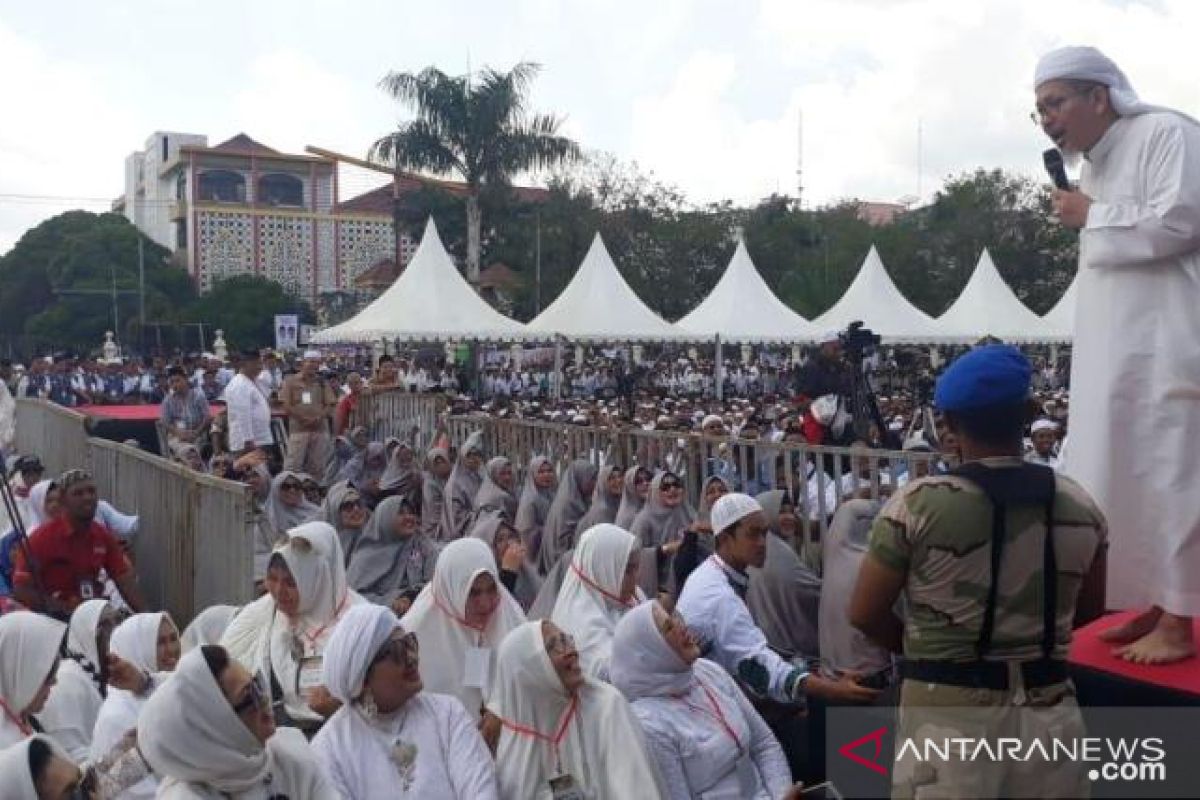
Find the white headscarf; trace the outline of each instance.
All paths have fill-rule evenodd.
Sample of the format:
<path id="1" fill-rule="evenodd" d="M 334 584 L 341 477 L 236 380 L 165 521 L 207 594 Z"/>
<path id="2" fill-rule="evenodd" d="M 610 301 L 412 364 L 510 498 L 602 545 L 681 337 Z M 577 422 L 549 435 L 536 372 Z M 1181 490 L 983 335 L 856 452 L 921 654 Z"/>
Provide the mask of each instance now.
<path id="1" fill-rule="evenodd" d="M 81 763 L 88 757 L 95 723 L 107 692 L 101 679 L 102 671 L 98 652 L 97 631 L 101 616 L 110 606 L 106 600 L 98 599 L 84 602 L 77 606 L 70 619 L 67 644 L 70 656 L 62 660 L 57 676 L 57 680 L 37 718 L 44 732 L 64 748 L 77 763 Z"/>
<path id="2" fill-rule="evenodd" d="M 234 616 L 239 612 L 239 607 L 231 605 L 214 605 L 205 609 L 193 619 L 181 636 L 181 643 L 184 653 L 204 644 L 218 644 Z"/>
<path id="3" fill-rule="evenodd" d="M 32 533 L 34 529 L 49 520 L 45 507 L 46 497 L 54 481 L 50 480 L 42 480 L 35 484 L 30 491 L 28 503 L 26 507 L 29 518 L 24 520 L 27 533 Z"/>
<path id="4" fill-rule="evenodd" d="M 323 663 L 325 684 L 331 695 L 347 706 L 362 693 L 366 677 L 373 659 L 383 645 L 401 625 L 400 621 L 389 608 L 372 604 L 361 604 L 349 610 L 340 622 L 327 644 Z"/>
<path id="5" fill-rule="evenodd" d="M 0 617 L 0 699 L 11 715 L 18 716 L 33 700 L 59 659 L 59 652 L 68 628 L 65 624 L 45 616 L 26 611 L 18 611 Z M 4 713 L 0 718 L 0 747 L 6 746 L 26 736 Z"/>
<path id="6" fill-rule="evenodd" d="M 525 622 L 525 616 L 520 606 L 500 581 L 492 549 L 480 539 L 466 538 L 449 543 L 439 556 L 432 580 L 420 593 L 402 620 L 404 630 L 417 634 L 420 645 L 420 671 L 426 690 L 455 695 L 473 718 L 479 715 L 485 696 L 480 689 L 464 685 L 466 651 L 475 647 L 491 649 L 489 671 L 494 676 L 495 664 L 494 650 L 510 631 Z M 501 602 L 484 628 L 478 630 L 466 624 L 466 606 L 471 586 L 475 579 L 486 572 L 496 583 Z"/>
<path id="7" fill-rule="evenodd" d="M 1167 112 L 1175 114 L 1197 124 L 1195 119 L 1177 110 L 1141 101 L 1123 71 L 1110 59 L 1094 47 L 1082 46 L 1068 46 L 1051 51 L 1040 58 L 1035 71 L 1034 86 L 1035 90 L 1046 82 L 1057 80 L 1082 80 L 1101 84 L 1109 88 L 1110 101 L 1115 111 L 1123 117 L 1153 112 Z"/>
<path id="8" fill-rule="evenodd" d="M 70 618 L 67 643 L 70 651 L 82 656 L 98 676 L 101 666 L 98 652 L 97 631 L 103 612 L 112 606 L 104 599 L 93 599 L 80 604 L 73 612 Z"/>
<path id="9" fill-rule="evenodd" d="M 687 692 L 692 682 L 692 669 L 666 642 L 654 619 L 653 609 L 657 601 L 652 600 L 640 604 L 626 613 L 616 626 L 609 671 L 611 682 L 631 702 L 640 698 L 677 695 Z"/>
<path id="10" fill-rule="evenodd" d="M 335 529 L 326 522 L 312 521 L 288 530 L 288 541 L 277 550 L 287 564 L 299 590 L 300 599 L 297 618 L 293 626 L 302 630 L 320 628 L 336 618 L 348 603 L 350 593 L 348 587 L 342 549 Z"/>
<path id="11" fill-rule="evenodd" d="M 588 798 L 662 798 L 659 775 L 648 757 L 644 738 L 627 702 L 614 687 L 588 678 L 576 693 L 572 712 L 572 698 L 566 691 L 545 648 L 541 622 L 529 622 L 515 629 L 499 648 L 495 688 L 487 707 L 504 721 L 496 756 L 496 766 L 501 798 L 546 798 L 548 781 L 561 771 L 570 775 Z M 551 737 L 561 728 L 562 736 L 557 748 L 559 765 L 555 763 L 554 750 L 546 741 L 517 731 L 530 729 Z"/>
<path id="12" fill-rule="evenodd" d="M 37 735 L 26 738 L 0 750 L 0 774 L 3 778 L 0 782 L 0 800 L 40 800 L 30 768 L 29 750 L 33 741 L 37 739 L 46 743 L 57 756 L 66 760 L 71 759 L 54 740 L 45 735 Z"/>
<path id="13" fill-rule="evenodd" d="M 639 589 L 627 605 L 618 599 L 627 563 L 638 542 L 633 535 L 612 524 L 600 524 L 584 532 L 573 555 L 570 568 L 566 574 L 551 616 L 553 623 L 576 639 L 582 668 L 587 675 L 606 678 L 612 643 L 612 636 L 617 623 L 628 608 L 645 598 Z"/>

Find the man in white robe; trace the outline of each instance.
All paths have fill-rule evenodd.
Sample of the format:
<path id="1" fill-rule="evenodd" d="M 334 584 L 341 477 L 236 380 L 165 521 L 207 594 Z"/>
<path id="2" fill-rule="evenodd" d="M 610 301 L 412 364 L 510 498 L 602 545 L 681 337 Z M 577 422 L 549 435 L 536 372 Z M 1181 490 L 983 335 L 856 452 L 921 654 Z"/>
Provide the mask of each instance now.
<path id="1" fill-rule="evenodd" d="M 1150 664 L 1177 661 L 1195 655 L 1192 617 L 1200 613 L 1200 494 L 1194 481 L 1200 470 L 1200 223 L 1200 124 L 1181 113 L 1140 102 L 1120 68 L 1094 48 L 1070 47 L 1050 52 L 1039 61 L 1034 82 L 1041 127 L 1062 151 L 1084 157 L 1079 189 L 1054 192 L 1054 208 L 1063 225 L 1081 230 L 1077 312 L 1072 369 L 1071 443 L 1062 470 L 1076 479 L 1095 497 L 1108 520 L 1111 536 L 1107 592 L 1110 608 L 1150 608 L 1129 622 L 1106 631 L 1105 638 L 1120 645 L 1114 652 L 1131 661 Z"/>

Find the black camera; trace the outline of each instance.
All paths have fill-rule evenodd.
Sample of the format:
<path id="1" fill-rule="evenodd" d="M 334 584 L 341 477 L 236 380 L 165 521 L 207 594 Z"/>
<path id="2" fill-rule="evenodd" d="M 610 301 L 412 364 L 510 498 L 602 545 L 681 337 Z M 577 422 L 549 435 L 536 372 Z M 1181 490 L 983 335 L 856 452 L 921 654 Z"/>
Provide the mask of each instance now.
<path id="1" fill-rule="evenodd" d="M 866 353 L 880 345 L 882 337 L 868 328 L 863 327 L 864 323 L 860 320 L 850 323 L 844 332 L 839 333 L 839 339 L 844 350 L 851 359 L 859 359 Z"/>

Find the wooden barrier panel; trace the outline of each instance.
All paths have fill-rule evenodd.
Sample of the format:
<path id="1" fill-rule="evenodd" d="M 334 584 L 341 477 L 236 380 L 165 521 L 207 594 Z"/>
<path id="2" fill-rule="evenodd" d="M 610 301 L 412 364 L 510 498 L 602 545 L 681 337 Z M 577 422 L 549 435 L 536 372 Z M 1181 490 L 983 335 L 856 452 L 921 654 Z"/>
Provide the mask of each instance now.
<path id="1" fill-rule="evenodd" d="M 46 478 L 54 477 L 68 469 L 83 466 L 87 463 L 87 417 L 64 407 L 43 399 L 19 398 L 16 403 L 15 434 L 15 449 L 18 453 L 39 455 L 46 470 Z"/>
<path id="2" fill-rule="evenodd" d="M 447 404 L 444 396 L 439 394 L 416 394 L 397 389 L 366 392 L 360 397 L 351 419 L 351 426 L 362 426 L 367 429 L 373 441 L 382 441 L 392 436 L 420 451 L 430 446 L 438 426 L 440 417 Z"/>

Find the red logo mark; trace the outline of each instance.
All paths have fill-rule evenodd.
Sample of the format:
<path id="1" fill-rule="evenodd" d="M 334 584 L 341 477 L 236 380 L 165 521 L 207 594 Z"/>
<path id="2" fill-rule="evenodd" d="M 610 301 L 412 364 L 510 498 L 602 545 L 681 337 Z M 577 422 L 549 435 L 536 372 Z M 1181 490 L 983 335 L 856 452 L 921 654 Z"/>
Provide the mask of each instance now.
<path id="1" fill-rule="evenodd" d="M 882 727 L 842 746 L 839 750 L 839 754 L 860 765 L 868 768 L 884 776 L 888 774 L 885 766 L 876 762 L 882 751 L 882 739 L 887 731 L 886 727 Z M 853 751 L 861 745 L 870 741 L 874 741 L 875 749 L 873 758 L 869 760 Z"/>

